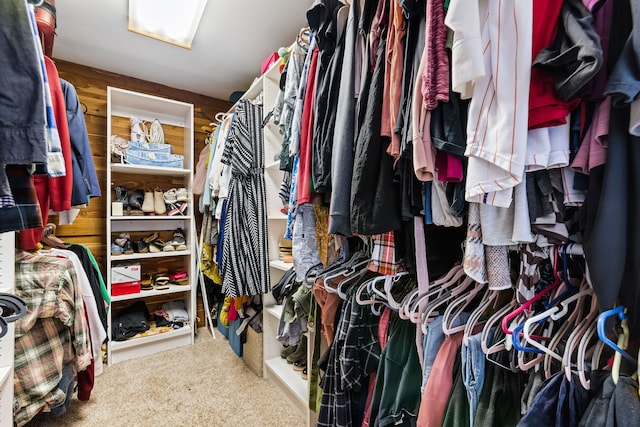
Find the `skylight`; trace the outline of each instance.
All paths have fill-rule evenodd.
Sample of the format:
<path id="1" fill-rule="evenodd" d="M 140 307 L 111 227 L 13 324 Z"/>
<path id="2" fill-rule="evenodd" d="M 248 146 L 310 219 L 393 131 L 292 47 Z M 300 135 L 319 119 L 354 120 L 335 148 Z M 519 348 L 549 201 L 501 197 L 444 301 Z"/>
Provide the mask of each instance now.
<path id="1" fill-rule="evenodd" d="M 143 35 L 188 49 L 190 49 L 207 2 L 207 0 L 129 0 L 129 9 L 128 30 Z"/>

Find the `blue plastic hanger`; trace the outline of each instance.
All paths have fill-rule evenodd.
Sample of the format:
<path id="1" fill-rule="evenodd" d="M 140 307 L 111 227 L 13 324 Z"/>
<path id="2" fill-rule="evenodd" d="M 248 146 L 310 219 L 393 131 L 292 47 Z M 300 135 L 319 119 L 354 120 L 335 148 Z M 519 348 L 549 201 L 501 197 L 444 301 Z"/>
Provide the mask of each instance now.
<path id="1" fill-rule="evenodd" d="M 615 343 L 606 336 L 605 325 L 608 318 L 617 315 L 621 321 L 627 319 L 626 310 L 625 306 L 618 306 L 613 309 L 605 311 L 598 316 L 597 325 L 597 332 L 600 340 L 620 354 L 635 365 L 639 362 L 633 357 L 629 355 L 626 351 L 622 349 Z"/>

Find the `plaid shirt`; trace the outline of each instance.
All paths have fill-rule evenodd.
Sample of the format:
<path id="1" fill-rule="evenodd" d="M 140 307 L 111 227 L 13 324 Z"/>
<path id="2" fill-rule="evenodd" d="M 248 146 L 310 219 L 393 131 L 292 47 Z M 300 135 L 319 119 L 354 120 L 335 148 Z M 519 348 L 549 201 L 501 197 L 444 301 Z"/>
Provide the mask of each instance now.
<path id="1" fill-rule="evenodd" d="M 371 236 L 373 245 L 371 260 L 368 266 L 369 270 L 385 275 L 394 275 L 398 270 L 398 266 L 395 257 L 395 248 L 394 231 Z"/>
<path id="2" fill-rule="evenodd" d="M 376 335 L 378 320 L 371 312 L 370 307 L 358 305 L 355 301 L 354 293 L 358 286 L 355 284 L 350 287 L 350 291 L 341 311 L 341 317 L 336 330 L 336 335 L 332 344 L 326 373 L 322 380 L 321 385 L 323 389 L 322 402 L 318 419 L 318 426 L 352 426 L 354 421 L 352 415 L 352 401 L 360 401 L 359 393 L 367 393 L 367 375 L 377 371 L 381 351 Z"/>
<path id="3" fill-rule="evenodd" d="M 15 323 L 14 421 L 19 426 L 24 425 L 48 404 L 56 404 L 65 400 L 65 395 L 56 387 L 61 378 L 63 366 L 73 361 L 75 373 L 84 369 L 91 363 L 91 350 L 83 300 L 77 282 L 76 273 L 70 260 L 43 255 L 18 252 L 16 256 L 15 271 L 16 295 L 24 300 L 29 309 L 26 315 Z"/>

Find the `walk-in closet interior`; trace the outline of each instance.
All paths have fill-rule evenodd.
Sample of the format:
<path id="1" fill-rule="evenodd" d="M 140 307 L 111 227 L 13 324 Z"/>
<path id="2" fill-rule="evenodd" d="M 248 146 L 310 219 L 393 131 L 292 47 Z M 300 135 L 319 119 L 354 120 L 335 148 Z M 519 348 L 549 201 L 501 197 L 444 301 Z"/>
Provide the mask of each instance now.
<path id="1" fill-rule="evenodd" d="M 385 427 L 640 426 L 640 86 L 640 2 L 633 0 L 100 0 L 1 0 L 0 13 L 0 426 L 254 426 Z"/>

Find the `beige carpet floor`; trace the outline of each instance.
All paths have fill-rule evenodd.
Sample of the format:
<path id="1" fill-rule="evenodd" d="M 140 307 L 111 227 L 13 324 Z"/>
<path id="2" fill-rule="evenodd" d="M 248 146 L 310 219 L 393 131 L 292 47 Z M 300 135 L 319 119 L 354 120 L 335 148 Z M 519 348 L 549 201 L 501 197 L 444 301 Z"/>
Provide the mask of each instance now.
<path id="1" fill-rule="evenodd" d="M 57 419 L 49 414 L 41 414 L 29 423 L 29 427 L 63 426 L 68 427 L 92 426 L 127 427 L 229 426 L 263 427 L 280 426 L 295 427 L 307 424 L 286 401 L 275 387 L 249 370 L 230 348 L 227 340 L 218 334 L 215 341 L 206 330 L 200 329 L 194 345 L 164 352 L 143 358 L 123 362 L 110 366 L 106 366 L 103 374 L 97 377 L 90 401 L 84 402 L 74 400 L 68 412 Z"/>

